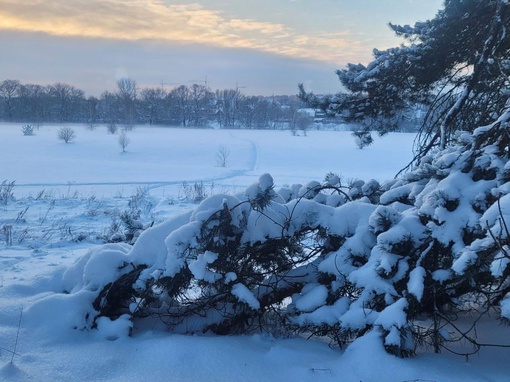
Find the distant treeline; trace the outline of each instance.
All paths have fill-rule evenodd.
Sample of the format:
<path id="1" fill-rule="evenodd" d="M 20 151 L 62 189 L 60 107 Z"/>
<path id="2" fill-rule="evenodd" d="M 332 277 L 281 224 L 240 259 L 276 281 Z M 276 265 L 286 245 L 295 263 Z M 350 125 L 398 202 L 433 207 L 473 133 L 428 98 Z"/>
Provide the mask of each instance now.
<path id="1" fill-rule="evenodd" d="M 46 86 L 30 84 L 23 84 L 17 80 L 5 80 L 0 83 L 0 121 L 30 123 L 61 122 L 85 123 L 90 125 L 101 124 L 153 124 L 202 127 L 213 125 L 228 128 L 238 127 L 247 128 L 276 128 L 291 124 L 300 117 L 299 110 L 308 107 L 296 96 L 275 96 L 269 97 L 244 95 L 237 89 L 212 90 L 202 85 L 180 86 L 168 91 L 163 88 L 139 88 L 134 80 L 127 78 L 117 81 L 116 92 L 104 91 L 99 98 L 92 96 L 86 97 L 85 92 L 69 84 L 61 83 Z"/>

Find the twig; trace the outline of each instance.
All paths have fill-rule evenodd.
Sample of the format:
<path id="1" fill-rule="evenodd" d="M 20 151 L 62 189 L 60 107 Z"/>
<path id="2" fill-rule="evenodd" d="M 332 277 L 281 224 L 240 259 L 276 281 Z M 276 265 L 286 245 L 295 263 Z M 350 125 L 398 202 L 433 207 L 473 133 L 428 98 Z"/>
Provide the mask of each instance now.
<path id="1" fill-rule="evenodd" d="M 20 354 L 13 352 L 13 351 L 3 347 L 0 347 L 0 350 L 6 351 L 13 354 L 14 355 L 22 356 Z"/>
<path id="2" fill-rule="evenodd" d="M 327 368 L 311 368 L 310 370 L 313 372 L 319 371 L 328 372 L 331 374 L 332 373 L 331 369 Z"/>
<path id="3" fill-rule="evenodd" d="M 507 235 L 507 238 L 510 237 L 510 233 L 504 217 L 501 206 L 501 198 L 498 198 L 497 202 L 498 210 L 499 213 L 501 218 L 503 228 L 504 228 Z"/>
<path id="4" fill-rule="evenodd" d="M 15 343 L 12 353 L 11 363 L 13 363 L 14 357 L 16 355 L 20 355 L 16 353 L 16 352 L 19 336 L 21 324 L 22 318 L 23 307 L 21 307 L 19 319 L 17 331 Z"/>

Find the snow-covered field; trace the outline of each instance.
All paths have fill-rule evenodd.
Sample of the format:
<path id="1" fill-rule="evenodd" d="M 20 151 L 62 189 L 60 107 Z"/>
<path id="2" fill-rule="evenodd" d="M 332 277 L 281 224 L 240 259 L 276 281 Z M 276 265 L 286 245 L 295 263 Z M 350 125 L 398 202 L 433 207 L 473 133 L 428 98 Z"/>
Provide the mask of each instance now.
<path id="1" fill-rule="evenodd" d="M 306 136 L 293 136 L 287 131 L 187 129 L 140 126 L 127 133 L 130 141 L 125 153 L 121 152 L 117 135 L 107 134 L 104 126 L 98 126 L 93 132 L 80 125 L 71 126 L 76 132 L 75 142 L 66 144 L 57 139 L 58 126 L 41 126 L 34 136 L 22 136 L 20 124 L 0 124 L 0 182 L 6 181 L 0 188 L 0 380 L 13 381 L 328 381 L 510 381 L 509 349 L 486 348 L 468 360 L 454 355 L 423 353 L 412 359 L 402 360 L 386 354 L 380 343 L 368 334 L 344 350 L 332 349 L 325 343 L 297 338 L 277 339 L 261 335 L 234 337 L 184 336 L 158 332 L 148 332 L 110 342 L 94 332 L 84 332 L 65 327 L 66 317 L 77 313 L 60 304 L 53 304 L 54 310 L 32 308 L 33 304 L 64 289 L 62 276 L 66 269 L 90 249 L 100 244 L 118 230 L 119 216 L 124 211 L 140 210 L 140 220 L 146 223 L 159 222 L 193 208 L 195 198 L 214 193 L 239 193 L 265 173 L 272 174 L 277 187 L 316 180 L 322 181 L 327 172 L 336 172 L 346 181 L 354 178 L 383 180 L 392 178 L 411 158 L 412 134 L 391 134 L 360 151 L 347 131 L 310 131 Z M 227 149 L 226 167 L 218 167 L 216 157 L 221 146 Z M 509 337 L 507 329 L 488 333 L 492 339 Z M 14 180 L 13 198 L 1 197 L 10 191 L 6 185 Z"/>

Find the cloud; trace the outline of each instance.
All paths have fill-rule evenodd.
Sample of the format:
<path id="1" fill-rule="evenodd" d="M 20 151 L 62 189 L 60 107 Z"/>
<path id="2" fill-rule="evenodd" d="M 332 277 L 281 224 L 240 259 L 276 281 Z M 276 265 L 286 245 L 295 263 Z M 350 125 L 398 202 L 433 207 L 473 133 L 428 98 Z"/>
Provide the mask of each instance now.
<path id="1" fill-rule="evenodd" d="M 16 0 L 0 0 L 0 31 L 40 32 L 56 36 L 79 37 L 132 41 L 149 40 L 177 43 L 188 43 L 210 45 L 222 48 L 244 48 L 298 58 L 314 59 L 326 62 L 335 63 L 369 58 L 370 51 L 363 42 L 352 38 L 346 33 L 309 32 L 305 35 L 282 23 L 267 22 L 251 19 L 230 17 L 221 11 L 207 8 L 198 3 L 184 4 L 170 4 L 164 1 L 152 0 L 36 0 L 28 2 Z"/>
<path id="2" fill-rule="evenodd" d="M 298 92 L 297 84 L 302 82 L 306 83 L 308 89 L 318 93 L 333 93 L 339 90 L 339 83 L 334 73 L 337 65 L 263 52 L 252 49 L 221 48 L 199 44 L 172 44 L 157 42 L 99 39 L 91 39 L 80 37 L 69 37 L 63 38 L 41 33 L 15 32 L 0 31 L 0 46 L 10 46 L 0 57 L 3 79 L 16 79 L 24 83 L 31 83 L 43 85 L 59 82 L 68 83 L 85 91 L 87 95 L 99 96 L 104 90 L 115 91 L 117 79 L 128 76 L 136 80 L 140 87 L 160 87 L 163 80 L 166 90 L 181 85 L 190 86 L 193 82 L 200 83 L 206 78 L 211 89 L 232 89 L 238 84 L 243 87 L 243 93 L 252 95 L 293 94 Z"/>

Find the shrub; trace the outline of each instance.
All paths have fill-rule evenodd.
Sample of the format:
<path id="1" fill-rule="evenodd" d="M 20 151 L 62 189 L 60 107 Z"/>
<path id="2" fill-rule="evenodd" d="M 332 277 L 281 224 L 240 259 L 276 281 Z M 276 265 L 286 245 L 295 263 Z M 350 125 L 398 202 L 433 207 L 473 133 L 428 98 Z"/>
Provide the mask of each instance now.
<path id="1" fill-rule="evenodd" d="M 0 185 L 0 203 L 7 205 L 10 200 L 14 199 L 13 189 L 14 187 L 15 181 L 10 181 L 4 180 Z"/>
<path id="2" fill-rule="evenodd" d="M 126 147 L 129 145 L 130 141 L 126 133 L 126 131 L 122 131 L 118 138 L 118 143 L 121 148 L 122 148 L 122 152 L 124 152 L 126 151 Z"/>
<path id="3" fill-rule="evenodd" d="M 192 185 L 184 181 L 181 186 L 180 192 L 180 199 L 186 201 L 197 203 L 201 202 L 208 196 L 204 185 L 202 181 L 196 182 Z"/>
<path id="4" fill-rule="evenodd" d="M 73 141 L 75 138 L 76 137 L 75 132 L 72 128 L 68 127 L 64 127 L 58 130 L 58 139 L 64 141 L 65 143 L 69 143 Z"/>
<path id="5" fill-rule="evenodd" d="M 116 134 L 116 133 L 118 129 L 117 125 L 113 122 L 111 122 L 107 124 L 107 132 L 111 134 Z"/>
<path id="6" fill-rule="evenodd" d="M 370 132 L 368 131 L 356 131 L 351 134 L 355 137 L 356 146 L 357 145 L 359 149 L 363 149 L 364 147 L 368 146 L 373 143 L 373 139 Z"/>
<path id="7" fill-rule="evenodd" d="M 299 129 L 303 132 L 303 136 L 307 136 L 307 131 L 313 123 L 314 119 L 313 117 L 305 113 L 298 113 L 295 120 L 295 129 Z"/>
<path id="8" fill-rule="evenodd" d="M 226 146 L 222 145 L 220 145 L 216 154 L 216 162 L 218 167 L 226 167 L 227 165 L 227 160 L 230 155 L 230 151 L 229 150 Z"/>
<path id="9" fill-rule="evenodd" d="M 27 124 L 22 126 L 21 130 L 24 136 L 30 136 L 34 135 L 34 129 L 33 125 Z"/>

